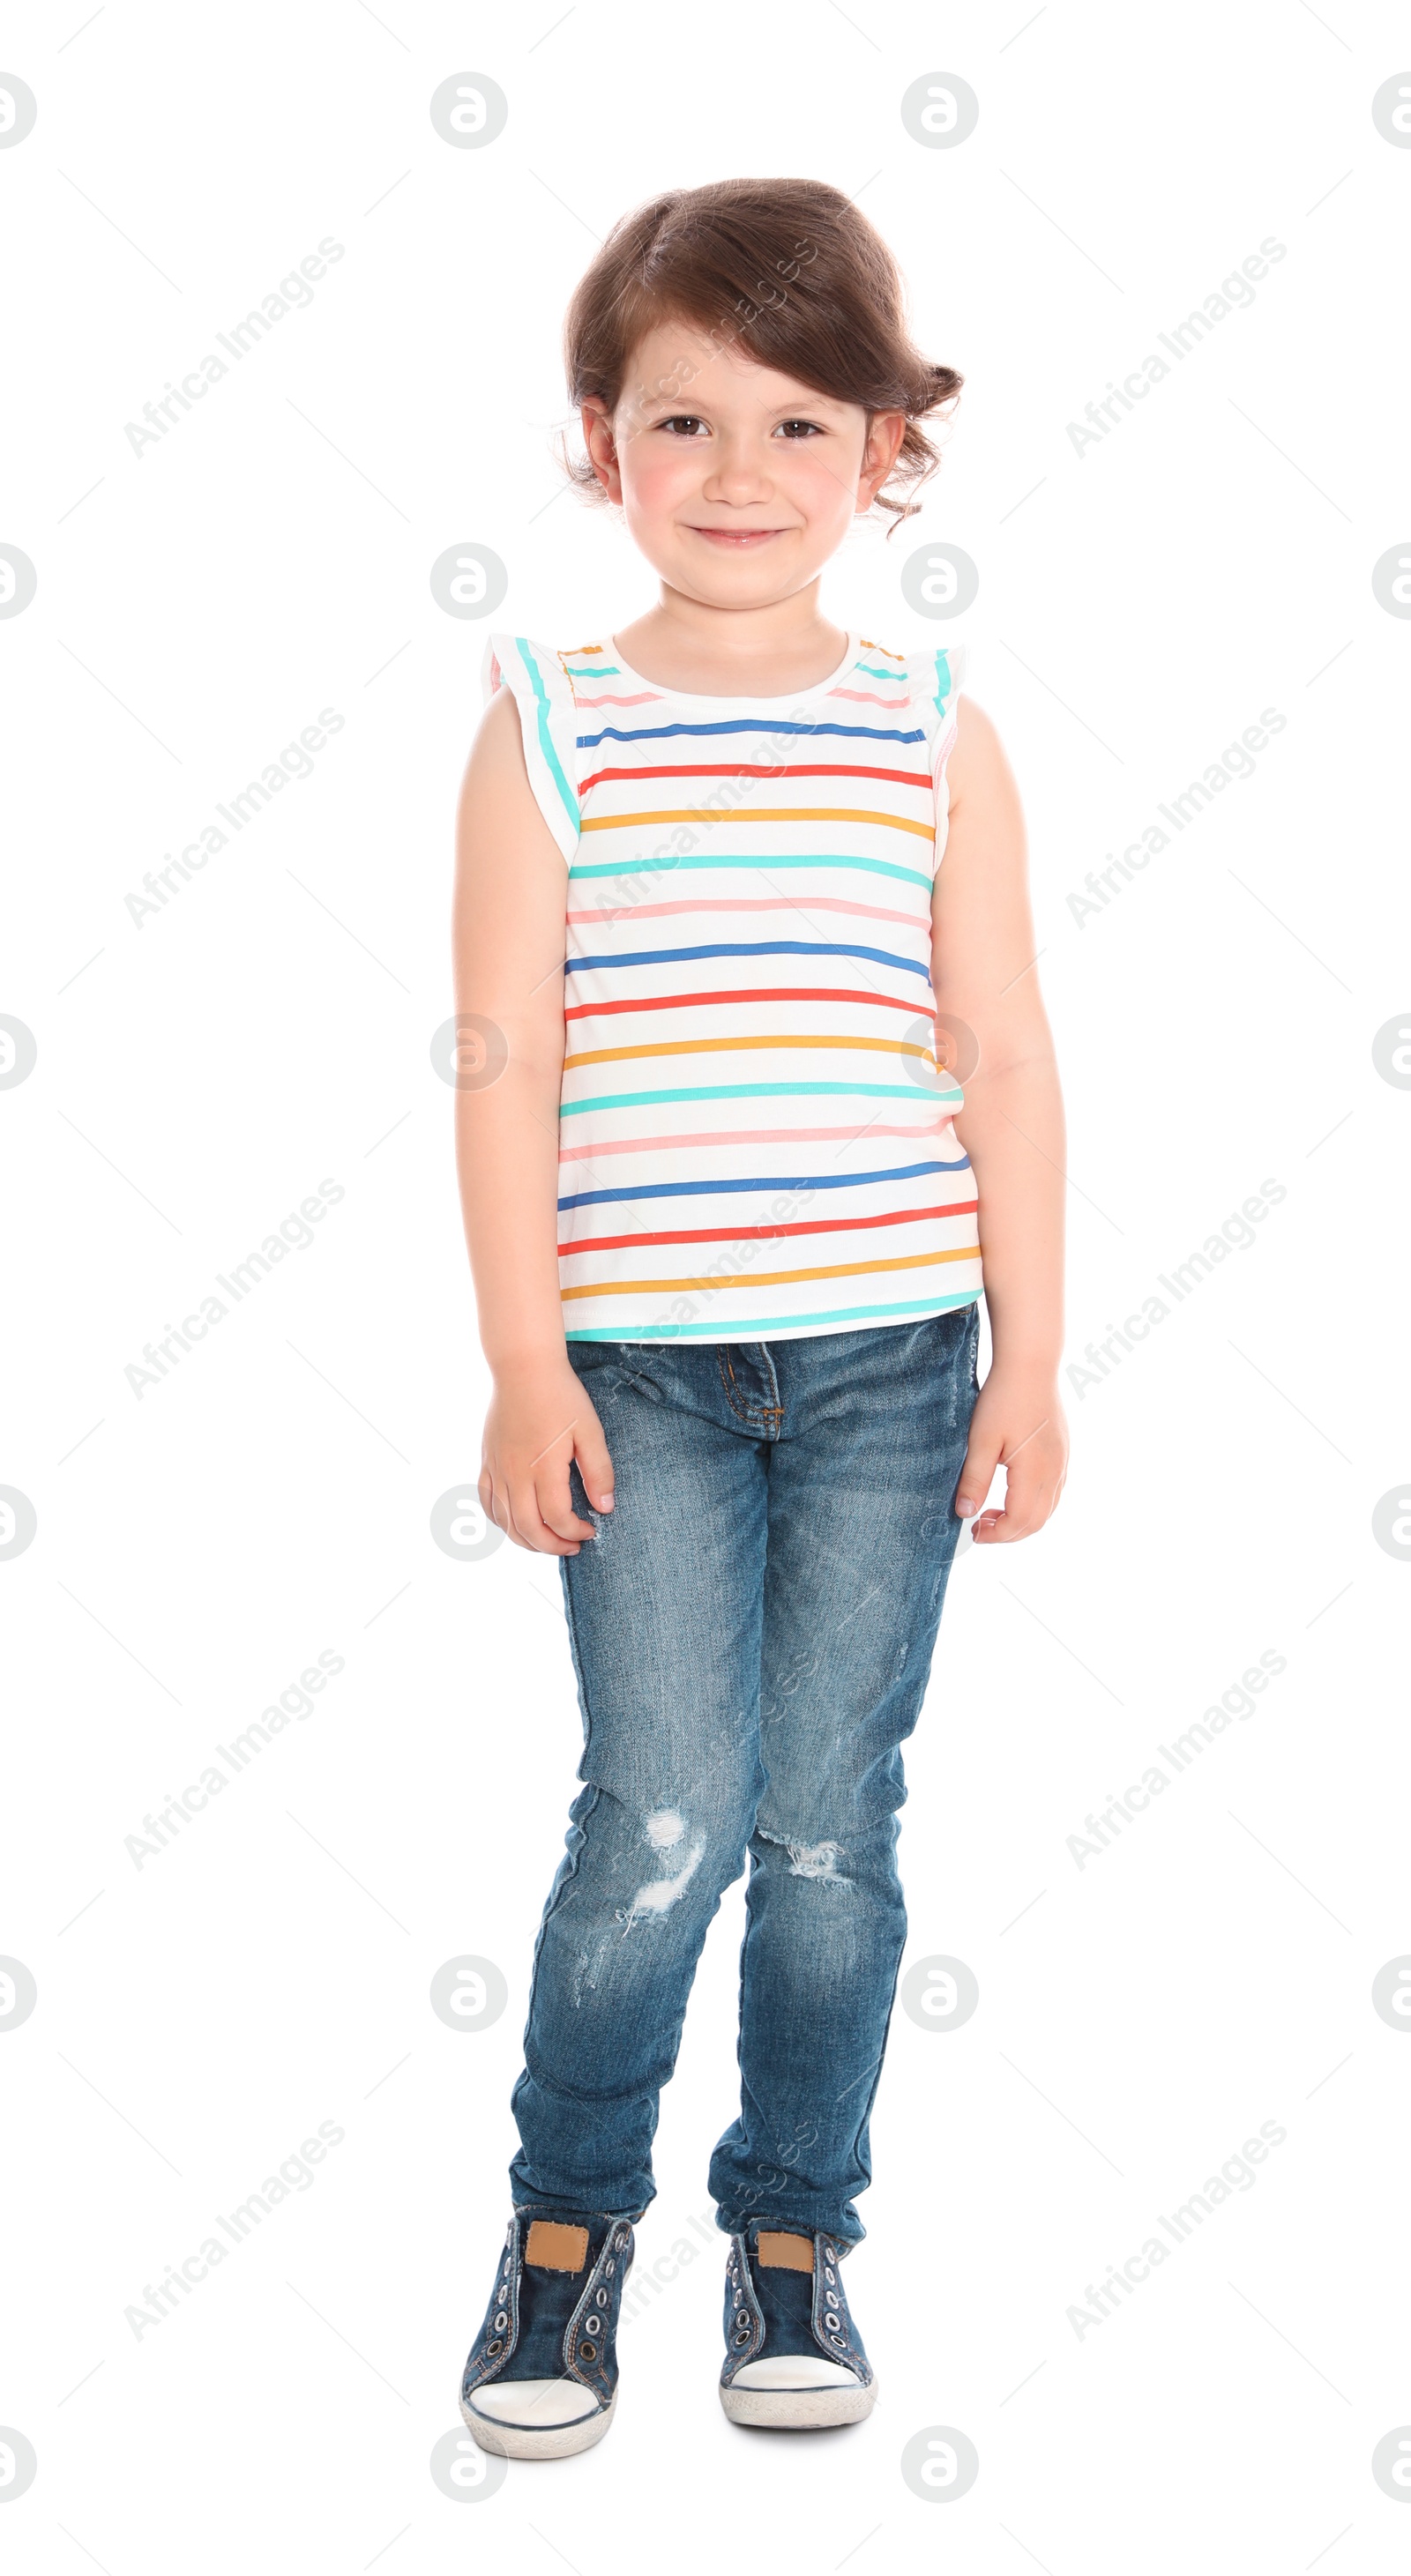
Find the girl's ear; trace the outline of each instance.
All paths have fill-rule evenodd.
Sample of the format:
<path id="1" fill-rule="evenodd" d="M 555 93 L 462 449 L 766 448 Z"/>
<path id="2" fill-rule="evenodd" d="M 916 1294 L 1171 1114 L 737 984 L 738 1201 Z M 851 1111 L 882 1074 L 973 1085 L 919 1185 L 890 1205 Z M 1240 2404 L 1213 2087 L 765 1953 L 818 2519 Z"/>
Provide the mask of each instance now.
<path id="1" fill-rule="evenodd" d="M 620 504 L 622 497 L 620 468 L 608 409 L 601 397 L 589 397 L 582 406 L 580 415 L 585 448 L 594 473 L 611 501 Z"/>
<path id="2" fill-rule="evenodd" d="M 892 470 L 905 435 L 908 418 L 903 412 L 873 414 L 864 445 L 862 468 L 859 480 L 857 509 L 859 513 L 869 508 Z"/>

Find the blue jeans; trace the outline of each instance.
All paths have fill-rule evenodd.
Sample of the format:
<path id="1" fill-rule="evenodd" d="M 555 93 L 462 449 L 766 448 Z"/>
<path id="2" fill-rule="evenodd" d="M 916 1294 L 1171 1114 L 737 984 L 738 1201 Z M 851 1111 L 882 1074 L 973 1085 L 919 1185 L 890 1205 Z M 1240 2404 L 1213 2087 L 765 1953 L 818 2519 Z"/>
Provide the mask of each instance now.
<path id="1" fill-rule="evenodd" d="M 574 1504 L 598 1534 L 561 1567 L 586 1737 L 570 1831 L 537 1938 L 524 2069 L 512 2097 L 522 2146 L 510 2169 L 515 2205 L 559 2214 L 640 2213 L 653 2196 L 650 2148 L 704 1937 L 723 1891 L 750 1861 L 740 2000 L 741 2110 L 714 2150 L 708 2183 L 725 2231 L 760 2216 L 783 2228 L 861 2239 L 853 2195 L 869 2182 L 868 2128 L 907 1924 L 894 1853 L 905 1790 L 900 1746 L 920 1713 L 959 1523 L 954 1508 L 976 1392 L 977 1306 L 907 1324 L 761 1345 L 572 1344 L 569 1355 L 601 1418 L 615 1466 L 615 1512 L 591 1513 L 575 1469 Z"/>

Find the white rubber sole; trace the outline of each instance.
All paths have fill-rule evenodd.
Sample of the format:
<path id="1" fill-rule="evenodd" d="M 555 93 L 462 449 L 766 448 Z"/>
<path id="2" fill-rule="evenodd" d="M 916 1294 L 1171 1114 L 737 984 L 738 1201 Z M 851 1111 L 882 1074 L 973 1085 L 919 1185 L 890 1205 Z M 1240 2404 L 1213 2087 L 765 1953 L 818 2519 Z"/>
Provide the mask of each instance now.
<path id="1" fill-rule="evenodd" d="M 766 2390 L 721 2386 L 719 2393 L 724 2412 L 731 2421 L 752 2428 L 792 2430 L 822 2429 L 859 2421 L 870 2415 L 877 2398 L 876 2380 L 869 2384 L 856 2383 L 848 2388 Z"/>
<path id="2" fill-rule="evenodd" d="M 508 2458 L 547 2459 L 566 2457 L 587 2450 L 603 2438 L 611 2423 L 617 2402 L 616 2391 L 607 2407 L 570 2423 L 537 2427 L 501 2422 L 476 2412 L 462 2397 L 461 2412 L 478 2446 L 485 2452 Z"/>

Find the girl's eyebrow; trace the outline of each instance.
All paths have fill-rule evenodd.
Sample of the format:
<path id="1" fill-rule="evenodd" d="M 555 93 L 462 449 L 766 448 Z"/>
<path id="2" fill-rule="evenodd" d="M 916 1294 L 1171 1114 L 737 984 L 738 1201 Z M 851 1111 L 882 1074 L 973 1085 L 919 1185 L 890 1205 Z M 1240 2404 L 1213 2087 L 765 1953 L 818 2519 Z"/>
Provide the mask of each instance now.
<path id="1" fill-rule="evenodd" d="M 704 394 L 692 400 L 693 387 L 688 386 L 676 395 L 654 392 L 635 398 L 625 395 L 640 418 L 659 414 L 668 418 L 678 415 L 709 419 L 714 408 Z M 824 411 L 838 413 L 850 408 L 844 399 L 806 390 L 796 399 L 787 399 L 774 404 L 760 404 L 762 416 L 783 420 L 802 417 Z"/>

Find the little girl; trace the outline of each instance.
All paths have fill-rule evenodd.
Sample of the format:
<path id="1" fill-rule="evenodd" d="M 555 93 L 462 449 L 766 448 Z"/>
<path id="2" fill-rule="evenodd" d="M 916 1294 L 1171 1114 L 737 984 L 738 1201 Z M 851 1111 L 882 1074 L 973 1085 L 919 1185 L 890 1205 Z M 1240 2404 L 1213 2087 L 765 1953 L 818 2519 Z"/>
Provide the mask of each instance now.
<path id="1" fill-rule="evenodd" d="M 660 583 L 657 603 L 623 629 L 564 652 L 510 633 L 491 637 L 488 705 L 463 786 L 455 917 L 458 1000 L 486 1066 L 458 1095 L 461 1185 L 483 1346 L 493 1377 L 479 1496 L 517 1545 L 560 1558 L 586 1751 L 535 1953 L 508 2230 L 461 2397 L 480 2447 L 509 2456 L 562 2457 L 600 2439 L 616 2408 L 615 2328 L 638 2220 L 652 2198 L 651 2142 L 708 1923 L 748 1860 L 740 2013 L 741 2108 L 715 2147 L 708 2182 L 728 2244 L 721 2402 L 736 2424 L 806 2429 L 866 2416 L 876 2384 L 842 2279 L 870 2172 L 868 2130 L 906 1927 L 895 1857 L 904 1740 L 917 1722 L 962 1516 L 983 1545 L 1030 1535 L 1055 1508 L 1067 1456 L 1060 1402 L 1062 1121 L 1051 1042 L 1037 988 L 1020 804 L 992 724 L 958 689 L 954 650 L 900 650 L 839 629 L 821 613 L 820 576 L 860 513 L 888 510 L 938 462 L 921 424 L 962 382 L 913 346 L 890 253 L 840 191 L 810 181 L 733 181 L 663 196 L 618 224 L 577 290 L 566 325 L 567 374 L 587 447 L 576 479 L 615 506 Z M 976 1397 L 982 1245 L 993 1364 Z"/>

